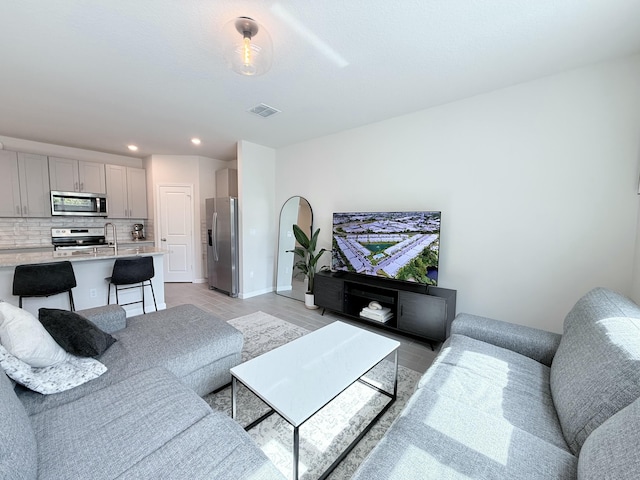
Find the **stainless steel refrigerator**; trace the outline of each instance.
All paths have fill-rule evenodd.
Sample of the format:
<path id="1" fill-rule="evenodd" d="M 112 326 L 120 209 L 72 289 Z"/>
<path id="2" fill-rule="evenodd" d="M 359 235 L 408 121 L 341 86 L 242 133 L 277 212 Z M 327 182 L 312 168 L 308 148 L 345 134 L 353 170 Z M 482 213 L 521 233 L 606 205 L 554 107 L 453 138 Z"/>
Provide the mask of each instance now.
<path id="1" fill-rule="evenodd" d="M 219 290 L 226 293 L 232 297 L 237 297 L 239 286 L 238 243 L 238 219 L 237 198 L 231 197 L 206 199 L 206 209 L 208 244 L 207 249 L 208 278 L 209 288 Z"/>

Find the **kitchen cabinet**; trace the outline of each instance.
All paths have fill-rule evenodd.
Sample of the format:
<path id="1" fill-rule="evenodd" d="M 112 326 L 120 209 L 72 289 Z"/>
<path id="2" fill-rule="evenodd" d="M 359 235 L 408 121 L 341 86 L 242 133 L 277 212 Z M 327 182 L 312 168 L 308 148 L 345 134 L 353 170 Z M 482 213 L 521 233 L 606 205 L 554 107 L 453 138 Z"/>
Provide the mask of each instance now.
<path id="1" fill-rule="evenodd" d="M 51 216 L 48 163 L 46 156 L 2 150 L 0 154 L 0 217 L 47 217 Z"/>
<path id="2" fill-rule="evenodd" d="M 50 186 L 51 190 L 70 192 L 106 193 L 105 165 L 102 163 L 81 161 L 57 157 L 49 157 L 49 164 Z"/>
<path id="3" fill-rule="evenodd" d="M 143 219 L 147 218 L 146 177 L 146 173 L 144 169 L 107 164 L 105 167 L 106 171 L 106 183 L 108 203 L 108 218 L 122 218 Z"/>
<path id="4" fill-rule="evenodd" d="M 238 197 L 237 169 L 231 169 L 227 168 L 219 170 L 215 171 L 216 185 L 216 198 L 225 197 Z"/>
<path id="5" fill-rule="evenodd" d="M 0 217 L 21 217 L 21 209 L 19 176 L 18 172 L 17 153 L 12 151 L 0 150 Z"/>

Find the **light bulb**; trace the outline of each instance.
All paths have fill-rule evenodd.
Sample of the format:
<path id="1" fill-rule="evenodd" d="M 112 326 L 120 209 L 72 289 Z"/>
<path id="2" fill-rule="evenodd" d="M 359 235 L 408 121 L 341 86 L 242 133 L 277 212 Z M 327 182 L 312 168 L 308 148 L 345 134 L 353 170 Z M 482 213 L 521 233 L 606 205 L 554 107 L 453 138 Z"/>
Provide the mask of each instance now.
<path id="1" fill-rule="evenodd" d="M 251 57 L 251 40 L 250 36 L 245 36 L 243 42 L 243 62 L 246 67 L 248 67 L 252 64 Z"/>

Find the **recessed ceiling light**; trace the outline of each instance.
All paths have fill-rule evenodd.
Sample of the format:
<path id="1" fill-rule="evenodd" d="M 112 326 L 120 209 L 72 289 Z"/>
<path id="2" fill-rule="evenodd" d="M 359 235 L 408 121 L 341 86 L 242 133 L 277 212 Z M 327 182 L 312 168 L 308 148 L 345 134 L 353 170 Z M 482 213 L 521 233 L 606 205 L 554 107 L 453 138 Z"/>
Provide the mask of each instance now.
<path id="1" fill-rule="evenodd" d="M 138 149 L 139 148 L 135 145 L 132 144 L 128 145 L 128 149 L 132 151 L 137 151 Z"/>
<path id="2" fill-rule="evenodd" d="M 199 138 L 195 138 L 195 137 L 191 139 L 191 142 L 195 145 L 199 145 L 201 144 L 201 140 Z"/>

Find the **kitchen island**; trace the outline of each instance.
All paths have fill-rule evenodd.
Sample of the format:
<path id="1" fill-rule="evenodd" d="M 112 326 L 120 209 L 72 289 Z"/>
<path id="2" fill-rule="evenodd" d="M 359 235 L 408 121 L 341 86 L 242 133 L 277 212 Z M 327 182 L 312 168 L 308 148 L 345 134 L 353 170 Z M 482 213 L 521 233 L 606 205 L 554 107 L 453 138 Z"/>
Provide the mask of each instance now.
<path id="1" fill-rule="evenodd" d="M 0 299 L 18 306 L 18 297 L 12 295 L 13 278 L 15 266 L 25 264 L 35 264 L 69 260 L 72 264 L 77 283 L 73 293 L 76 310 L 107 305 L 108 283 L 105 278 L 110 277 L 116 258 L 139 256 L 153 256 L 155 275 L 152 281 L 158 309 L 165 309 L 163 262 L 164 250 L 152 246 L 126 247 L 117 248 L 117 255 L 112 247 L 103 247 L 94 249 L 78 250 L 37 251 L 33 252 L 0 254 Z M 69 309 L 68 295 L 56 295 L 48 298 L 23 298 L 23 308 L 37 316 L 39 307 Z M 126 303 L 141 299 L 141 289 L 132 289 L 119 292 L 120 303 Z M 127 311 L 127 316 L 142 314 L 142 303 L 124 306 Z M 145 308 L 149 311 L 154 311 L 153 300 L 149 287 L 145 289 Z M 111 290 L 111 303 L 115 303 L 114 288 Z"/>

